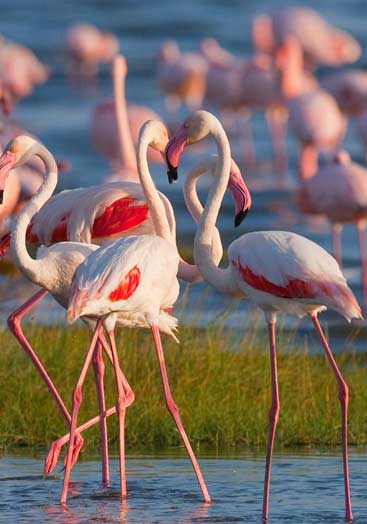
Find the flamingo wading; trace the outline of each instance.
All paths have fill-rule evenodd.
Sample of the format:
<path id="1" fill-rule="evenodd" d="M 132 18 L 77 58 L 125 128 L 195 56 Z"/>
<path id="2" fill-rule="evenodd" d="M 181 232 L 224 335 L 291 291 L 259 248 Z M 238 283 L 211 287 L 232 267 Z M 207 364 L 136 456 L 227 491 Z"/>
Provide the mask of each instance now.
<path id="1" fill-rule="evenodd" d="M 182 126 L 173 134 L 166 148 L 166 161 L 172 176 L 176 176 L 180 157 L 186 145 L 192 144 L 211 134 L 216 142 L 219 156 L 214 182 L 198 226 L 194 244 L 194 257 L 204 279 L 220 291 L 233 297 L 248 298 L 263 310 L 268 327 L 271 366 L 272 402 L 269 414 L 269 426 L 262 515 L 265 521 L 268 517 L 271 461 L 276 427 L 280 408 L 277 372 L 275 326 L 278 311 L 288 312 L 299 316 L 310 315 L 338 384 L 342 418 L 342 431 L 346 521 L 352 520 L 348 469 L 347 430 L 348 388 L 338 368 L 317 317 L 319 312 L 329 307 L 342 315 L 348 320 L 362 317 L 360 308 L 342 273 L 336 260 L 317 244 L 295 233 L 276 231 L 253 232 L 243 235 L 230 244 L 228 251 L 229 266 L 222 270 L 213 261 L 210 251 L 213 230 L 228 181 L 230 165 L 230 145 L 220 122 L 211 114 L 205 111 L 197 111 L 187 118 Z"/>

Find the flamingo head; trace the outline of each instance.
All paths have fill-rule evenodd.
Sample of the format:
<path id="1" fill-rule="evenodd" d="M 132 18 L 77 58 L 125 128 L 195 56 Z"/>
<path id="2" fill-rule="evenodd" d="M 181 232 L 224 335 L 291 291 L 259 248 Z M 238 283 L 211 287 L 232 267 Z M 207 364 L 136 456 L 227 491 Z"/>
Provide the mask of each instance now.
<path id="1" fill-rule="evenodd" d="M 147 120 L 141 127 L 139 132 L 138 143 L 142 141 L 144 136 L 148 137 L 149 146 L 160 153 L 164 159 L 165 151 L 168 141 L 168 132 L 166 127 L 161 121 L 157 120 Z"/>
<path id="2" fill-rule="evenodd" d="M 10 173 L 10 171 L 18 165 L 22 164 L 28 160 L 33 154 L 33 149 L 37 142 L 29 136 L 21 135 L 9 142 L 0 158 L 0 204 L 2 203 L 5 186 L 6 181 Z"/>
<path id="3" fill-rule="evenodd" d="M 180 158 L 186 146 L 193 144 L 201 140 L 216 129 L 220 123 L 216 117 L 207 111 L 201 110 L 196 111 L 186 118 L 183 124 L 171 137 L 166 147 L 165 154 L 165 159 L 167 167 L 167 171 L 169 182 L 177 180 L 177 170 Z"/>
<path id="4" fill-rule="evenodd" d="M 234 224 L 237 228 L 242 222 L 246 216 L 251 206 L 251 196 L 249 190 L 246 185 L 243 179 L 239 168 L 235 161 L 232 158 L 231 165 L 230 174 L 228 184 L 228 189 L 231 193 L 235 204 L 235 217 Z"/>

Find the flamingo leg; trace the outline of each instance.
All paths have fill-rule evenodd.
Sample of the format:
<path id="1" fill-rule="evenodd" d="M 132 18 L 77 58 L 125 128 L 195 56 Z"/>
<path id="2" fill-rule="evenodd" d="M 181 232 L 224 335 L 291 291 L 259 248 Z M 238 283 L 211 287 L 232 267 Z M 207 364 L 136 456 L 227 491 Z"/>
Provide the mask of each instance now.
<path id="1" fill-rule="evenodd" d="M 265 474 L 264 483 L 263 508 L 262 513 L 263 521 L 267 522 L 269 507 L 269 495 L 270 485 L 271 467 L 273 448 L 277 423 L 279 415 L 280 407 L 278 384 L 276 351 L 275 332 L 276 321 L 273 317 L 268 323 L 269 342 L 271 369 L 272 395 L 272 402 L 269 413 L 269 427 L 267 449 Z"/>
<path id="2" fill-rule="evenodd" d="M 60 501 L 62 503 L 66 503 L 69 482 L 73 457 L 73 451 L 76 433 L 76 427 L 78 414 L 82 399 L 82 387 L 86 378 L 86 374 L 98 342 L 99 333 L 102 328 L 102 321 L 100 318 L 97 322 L 86 357 L 83 364 L 78 380 L 73 392 L 72 399 L 72 414 L 70 428 L 70 437 L 68 450 L 62 491 Z"/>
<path id="3" fill-rule="evenodd" d="M 274 159 L 274 169 L 278 177 L 278 182 L 284 182 L 284 178 L 279 178 L 279 176 L 285 173 L 287 169 L 287 155 L 285 138 L 286 134 L 286 126 L 288 115 L 286 110 L 277 106 L 276 108 L 272 108 L 266 111 L 266 118 L 268 125 L 273 151 Z"/>
<path id="4" fill-rule="evenodd" d="M 98 341 L 93 357 L 93 365 L 95 377 L 99 409 L 99 420 L 101 440 L 102 468 L 102 481 L 104 485 L 108 485 L 109 481 L 108 445 L 107 429 L 106 412 L 104 390 L 104 376 L 105 366 L 103 360 L 101 343 Z"/>
<path id="5" fill-rule="evenodd" d="M 256 160 L 255 150 L 251 125 L 251 113 L 247 110 L 243 110 L 240 112 L 241 120 L 241 125 L 242 137 L 244 146 L 243 153 L 243 157 L 244 165 L 252 167 L 255 166 Z"/>
<path id="6" fill-rule="evenodd" d="M 39 358 L 36 354 L 23 332 L 21 326 L 21 320 L 47 293 L 46 289 L 41 289 L 36 293 L 20 307 L 13 312 L 8 318 L 8 326 L 10 330 L 19 342 L 22 347 L 35 366 L 37 370 L 56 402 L 68 426 L 70 425 L 71 418 L 69 412 L 64 403 L 60 395 L 51 379 Z M 45 462 L 44 473 L 48 469 L 53 469 L 56 463 L 59 451 L 55 448 L 50 450 L 46 459 L 47 465 Z M 83 439 L 81 435 L 78 435 L 75 444 L 75 453 L 76 457 L 83 445 Z"/>
<path id="7" fill-rule="evenodd" d="M 125 428 L 126 398 L 121 376 L 120 369 L 113 328 L 108 333 L 110 341 L 113 360 L 113 365 L 115 373 L 116 386 L 117 390 L 117 402 L 116 409 L 118 417 L 119 429 L 119 446 L 120 454 L 119 458 L 120 474 L 120 489 L 121 497 L 126 497 L 127 492 L 126 487 L 125 458 Z"/>
<path id="8" fill-rule="evenodd" d="M 44 475 L 50 474 L 56 465 L 62 446 L 69 441 L 70 433 L 68 433 L 63 436 L 58 438 L 50 445 L 48 453 L 45 460 L 44 469 Z M 129 407 L 135 399 L 135 395 L 121 369 L 119 369 L 119 375 L 121 375 L 121 379 L 125 391 L 126 401 L 126 407 Z M 96 424 L 101 422 L 101 412 L 100 414 L 79 426 L 76 430 L 76 435 L 78 436 L 82 432 Z M 112 354 L 104 335 L 103 331 L 101 330 L 99 337 L 101 343 L 112 365 L 113 365 L 113 361 Z M 116 408 L 115 406 L 106 410 L 102 417 L 107 417 L 116 413 Z M 72 468 L 77 460 L 81 446 L 76 448 L 73 455 Z M 66 457 L 65 458 L 65 464 L 66 462 Z"/>
<path id="9" fill-rule="evenodd" d="M 342 269 L 342 264 L 341 243 L 341 239 L 342 225 L 338 223 L 333 223 L 332 226 L 332 249 L 334 258 L 336 259 L 338 263 L 340 268 Z"/>
<path id="10" fill-rule="evenodd" d="M 190 444 L 190 443 L 180 417 L 179 411 L 177 406 L 173 399 L 170 389 L 168 377 L 165 362 L 163 349 L 161 341 L 159 327 L 156 325 L 152 324 L 151 329 L 153 336 L 163 385 L 165 398 L 167 407 L 175 423 L 190 459 L 199 483 L 205 502 L 210 503 L 211 501 L 207 488 L 198 463 Z"/>
<path id="11" fill-rule="evenodd" d="M 366 225 L 366 221 L 362 221 L 357 224 L 358 237 L 359 241 L 361 264 L 361 276 L 362 286 L 363 306 L 367 308 L 367 246 Z"/>
<path id="12" fill-rule="evenodd" d="M 308 178 L 314 174 L 317 170 L 318 164 L 318 154 L 316 149 L 313 144 L 303 144 L 301 147 L 299 159 L 299 163 L 300 179 L 304 180 Z"/>
<path id="13" fill-rule="evenodd" d="M 339 401 L 341 406 L 342 420 L 342 434 L 343 456 L 344 481 L 345 495 L 345 518 L 348 523 L 353 520 L 350 496 L 348 459 L 347 438 L 347 416 L 349 397 L 348 387 L 340 372 L 319 322 L 316 314 L 312 314 L 311 318 L 315 328 L 319 336 L 328 360 L 337 381 L 339 389 Z"/>

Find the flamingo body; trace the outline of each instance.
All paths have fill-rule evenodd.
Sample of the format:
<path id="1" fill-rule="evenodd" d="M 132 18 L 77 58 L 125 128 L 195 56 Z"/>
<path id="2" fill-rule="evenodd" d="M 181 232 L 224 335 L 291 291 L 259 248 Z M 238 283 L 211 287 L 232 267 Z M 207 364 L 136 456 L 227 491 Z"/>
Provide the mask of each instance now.
<path id="1" fill-rule="evenodd" d="M 177 274 L 179 258 L 175 246 L 164 239 L 156 236 L 143 235 L 138 237 L 132 236 L 108 243 L 98 249 L 92 256 L 85 259 L 75 272 L 70 292 L 68 315 L 68 319 L 73 321 L 83 315 L 102 316 L 116 312 L 119 324 L 129 327 L 149 327 L 152 317 L 157 320 L 161 331 L 173 335 L 172 331 L 178 322 L 165 311 L 173 306 L 178 297 L 179 289 Z"/>
<path id="2" fill-rule="evenodd" d="M 311 177 L 302 181 L 298 194 L 298 201 L 302 210 L 307 213 L 324 215 L 332 222 L 344 223 L 345 222 L 354 222 L 367 219 L 367 169 L 350 160 L 349 156 L 344 152 L 344 161 L 338 158 L 322 167 Z M 342 156 L 340 152 L 339 157 Z"/>
<path id="3" fill-rule="evenodd" d="M 320 311 L 328 307 L 337 311 L 349 320 L 355 317 L 361 317 L 360 309 L 341 272 L 336 260 L 317 244 L 295 233 L 278 231 L 250 232 L 231 243 L 228 253 L 233 277 L 244 294 L 264 310 L 279 311 L 285 311 L 301 316 L 311 312 Z"/>
<path id="4" fill-rule="evenodd" d="M 367 106 L 367 72 L 362 70 L 352 69 L 351 70 L 341 71 L 328 75 L 322 78 L 320 83 L 324 89 L 331 93 L 336 100 L 341 110 L 345 113 L 353 115 L 363 112 Z"/>

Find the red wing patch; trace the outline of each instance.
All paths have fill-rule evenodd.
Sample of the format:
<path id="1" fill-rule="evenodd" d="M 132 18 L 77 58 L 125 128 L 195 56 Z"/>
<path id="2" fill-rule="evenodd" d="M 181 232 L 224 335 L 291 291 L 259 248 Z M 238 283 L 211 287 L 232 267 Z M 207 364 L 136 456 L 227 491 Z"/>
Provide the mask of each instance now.
<path id="1" fill-rule="evenodd" d="M 133 205 L 136 200 L 137 199 L 125 197 L 115 201 L 105 209 L 101 215 L 95 219 L 92 229 L 92 238 L 104 237 L 128 231 L 140 225 L 147 217 L 148 211 L 148 207 L 146 204 L 140 205 Z"/>
<path id="2" fill-rule="evenodd" d="M 10 246 L 11 233 L 9 232 L 8 232 L 1 237 L 0 242 L 0 256 L 4 256 L 9 248 Z"/>
<path id="3" fill-rule="evenodd" d="M 54 243 L 66 241 L 68 240 L 67 233 L 67 229 L 69 214 L 65 214 L 60 220 L 53 231 L 50 243 Z M 27 226 L 26 238 L 27 242 L 33 244 L 38 244 L 40 243 L 37 235 L 33 233 L 33 226 L 32 222 Z"/>
<path id="4" fill-rule="evenodd" d="M 314 298 L 318 295 L 316 287 L 313 282 L 307 282 L 300 279 L 289 279 L 286 285 L 282 286 L 275 284 L 267 279 L 263 275 L 259 275 L 253 272 L 248 266 L 244 267 L 241 264 L 239 259 L 238 261 L 238 267 L 243 279 L 247 284 L 255 289 L 283 298 Z"/>
<path id="5" fill-rule="evenodd" d="M 126 300 L 134 293 L 137 288 L 139 284 L 140 278 L 140 271 L 138 266 L 134 266 L 125 276 L 117 288 L 109 294 L 108 298 L 113 302 L 121 300 Z"/>

